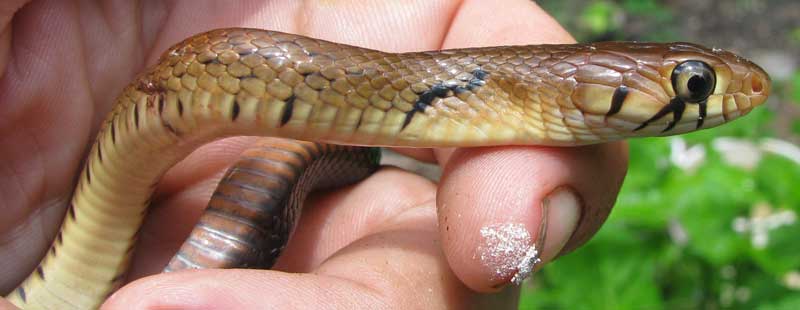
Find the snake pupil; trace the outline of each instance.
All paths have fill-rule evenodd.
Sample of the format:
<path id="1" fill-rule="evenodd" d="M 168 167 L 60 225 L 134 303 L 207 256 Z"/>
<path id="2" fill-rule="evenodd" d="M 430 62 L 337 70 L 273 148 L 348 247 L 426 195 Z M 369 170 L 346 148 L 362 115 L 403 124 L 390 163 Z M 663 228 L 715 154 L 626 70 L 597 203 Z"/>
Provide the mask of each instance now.
<path id="1" fill-rule="evenodd" d="M 705 82 L 703 78 L 699 76 L 695 75 L 690 78 L 687 85 L 689 90 L 693 93 L 702 92 L 702 91 L 705 87 Z"/>

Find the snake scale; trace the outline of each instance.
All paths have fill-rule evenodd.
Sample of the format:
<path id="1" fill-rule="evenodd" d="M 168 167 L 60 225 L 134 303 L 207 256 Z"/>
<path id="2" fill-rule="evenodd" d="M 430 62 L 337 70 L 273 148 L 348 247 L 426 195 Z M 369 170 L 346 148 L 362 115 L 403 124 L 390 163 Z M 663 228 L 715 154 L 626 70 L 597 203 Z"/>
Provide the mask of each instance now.
<path id="1" fill-rule="evenodd" d="M 672 135 L 712 127 L 744 115 L 765 101 L 770 91 L 770 78 L 759 66 L 729 52 L 687 43 L 610 42 L 586 44 L 485 47 L 409 53 L 389 53 L 273 31 L 235 28 L 215 30 L 190 37 L 167 50 L 158 61 L 122 91 L 93 143 L 60 231 L 39 266 L 7 297 L 18 307 L 34 309 L 95 309 L 122 283 L 154 186 L 168 169 L 200 145 L 223 137 L 239 135 L 286 137 L 251 149 L 225 175 L 200 222 L 165 270 L 218 267 L 269 267 L 285 245 L 299 214 L 300 205 L 308 190 L 353 183 L 371 174 L 378 165 L 379 154 L 373 146 L 439 147 L 454 146 L 525 145 L 576 146 L 644 136 Z"/>

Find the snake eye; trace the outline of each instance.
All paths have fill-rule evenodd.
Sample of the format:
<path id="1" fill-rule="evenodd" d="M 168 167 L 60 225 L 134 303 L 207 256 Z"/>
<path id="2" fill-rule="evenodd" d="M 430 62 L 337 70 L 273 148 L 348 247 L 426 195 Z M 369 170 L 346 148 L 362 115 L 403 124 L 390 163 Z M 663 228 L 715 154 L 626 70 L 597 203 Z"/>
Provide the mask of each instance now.
<path id="1" fill-rule="evenodd" d="M 678 64 L 674 69 L 671 76 L 672 85 L 678 97 L 682 100 L 689 103 L 698 103 L 707 99 L 714 90 L 716 81 L 713 69 L 707 64 L 703 62 L 690 60 Z"/>

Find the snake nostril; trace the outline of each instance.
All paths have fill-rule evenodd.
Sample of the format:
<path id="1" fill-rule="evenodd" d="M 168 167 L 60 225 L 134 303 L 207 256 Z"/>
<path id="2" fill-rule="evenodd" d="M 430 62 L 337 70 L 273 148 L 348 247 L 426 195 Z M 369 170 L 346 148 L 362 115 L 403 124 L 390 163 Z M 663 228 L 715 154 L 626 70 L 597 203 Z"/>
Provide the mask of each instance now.
<path id="1" fill-rule="evenodd" d="M 753 94 L 760 94 L 764 89 L 764 84 L 763 80 L 759 77 L 754 76 L 752 77 L 751 78 L 751 90 Z"/>

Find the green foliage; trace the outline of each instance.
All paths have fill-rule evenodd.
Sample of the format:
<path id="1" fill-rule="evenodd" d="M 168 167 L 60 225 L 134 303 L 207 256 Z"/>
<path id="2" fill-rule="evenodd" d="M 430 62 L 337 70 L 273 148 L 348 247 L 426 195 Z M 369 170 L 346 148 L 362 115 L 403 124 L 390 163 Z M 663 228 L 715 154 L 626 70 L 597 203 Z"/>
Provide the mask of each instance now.
<path id="1" fill-rule="evenodd" d="M 793 76 L 790 82 L 790 91 L 789 100 L 795 104 L 800 105 L 800 71 L 796 71 Z M 800 135 L 800 120 L 794 120 L 791 124 L 791 132 L 796 135 Z M 798 37 L 798 43 L 800 43 L 800 28 L 796 29 Z"/>
<path id="2" fill-rule="evenodd" d="M 580 19 L 580 25 L 592 33 L 599 34 L 605 33 L 614 30 L 618 25 L 614 23 L 613 19 L 615 12 L 615 7 L 608 2 L 602 1 L 597 1 L 587 6 L 582 12 Z"/>
<path id="3" fill-rule="evenodd" d="M 617 203 L 608 221 L 594 238 L 582 248 L 546 266 L 523 291 L 520 309 L 795 309 L 800 301 L 800 292 L 789 289 L 781 281 L 788 272 L 800 270 L 800 223 L 796 223 L 769 230 L 767 244 L 763 248 L 753 244 L 751 232 L 734 231 L 734 222 L 749 219 L 758 205 L 769 205 L 774 211 L 791 210 L 800 215 L 800 165 L 777 155 L 766 155 L 751 170 L 729 165 L 711 144 L 718 137 L 738 137 L 755 141 L 771 134 L 770 126 L 776 116 L 768 109 L 761 107 L 743 119 L 712 130 L 706 130 L 682 136 L 690 145 L 703 145 L 706 150 L 706 160 L 695 172 L 681 170 L 670 163 L 670 138 L 652 138 L 630 141 L 630 169 Z"/>
<path id="4" fill-rule="evenodd" d="M 673 19 L 672 12 L 662 5 L 660 1 L 652 0 L 623 0 L 622 8 L 628 13 L 632 15 L 648 18 L 649 23 L 656 25 L 671 21 Z"/>
<path id="5" fill-rule="evenodd" d="M 790 99 L 797 104 L 800 104 L 800 70 L 793 75 L 791 87 L 792 91 L 791 92 Z"/>
<path id="6" fill-rule="evenodd" d="M 623 0 L 623 6 L 628 12 L 636 14 L 652 14 L 664 11 L 663 6 L 654 0 Z"/>
<path id="7" fill-rule="evenodd" d="M 800 309 L 800 296 L 792 296 L 794 297 L 785 298 L 778 301 L 774 302 L 767 303 L 756 309 L 761 310 L 789 310 Z"/>
<path id="8" fill-rule="evenodd" d="M 665 27 L 674 20 L 673 13 L 657 0 L 626 0 L 622 1 L 598 0 L 560 0 L 558 1 L 541 1 L 537 3 L 550 13 L 565 26 L 570 29 L 572 34 L 581 42 L 604 40 L 634 40 L 657 41 L 673 41 L 677 38 L 672 27 Z M 627 20 L 640 20 L 645 27 L 635 34 L 624 28 L 622 23 Z"/>
<path id="9" fill-rule="evenodd" d="M 789 41 L 795 44 L 800 44 L 800 27 L 795 27 L 789 34 Z"/>
<path id="10" fill-rule="evenodd" d="M 520 309 L 607 309 L 662 308 L 661 295 L 655 279 L 660 253 L 657 251 L 640 251 L 639 247 L 644 243 L 662 244 L 665 236 L 656 234 L 652 235 L 638 234 L 637 229 L 610 222 L 595 238 L 591 243 L 584 247 L 576 254 L 563 257 L 555 264 L 548 265 L 546 272 L 540 273 L 534 285 L 538 286 L 535 294 L 524 294 Z M 613 255 L 614 252 L 627 255 Z"/>

